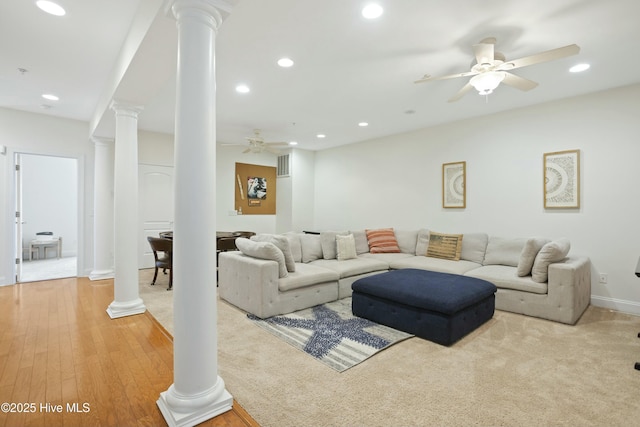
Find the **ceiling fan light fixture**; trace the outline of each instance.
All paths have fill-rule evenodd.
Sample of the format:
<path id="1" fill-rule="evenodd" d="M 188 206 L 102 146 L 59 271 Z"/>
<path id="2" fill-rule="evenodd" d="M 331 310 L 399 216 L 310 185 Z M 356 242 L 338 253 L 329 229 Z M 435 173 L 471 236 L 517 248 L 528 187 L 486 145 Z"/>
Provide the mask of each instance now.
<path id="1" fill-rule="evenodd" d="M 471 78 L 469 83 L 477 90 L 480 95 L 488 95 L 492 93 L 495 88 L 501 83 L 505 76 L 505 72 L 495 71 L 491 71 L 489 72 L 481 73 Z"/>

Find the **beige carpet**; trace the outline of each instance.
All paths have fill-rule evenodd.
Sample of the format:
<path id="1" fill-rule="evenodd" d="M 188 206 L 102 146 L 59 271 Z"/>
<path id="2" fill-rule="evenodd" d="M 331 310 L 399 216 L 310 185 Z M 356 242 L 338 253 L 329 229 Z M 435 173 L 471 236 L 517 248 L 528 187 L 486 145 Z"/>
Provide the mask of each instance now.
<path id="1" fill-rule="evenodd" d="M 362 363 L 342 373 L 335 372 L 251 323 L 243 312 L 223 301 L 218 302 L 218 331 L 219 373 L 233 397 L 264 427 L 311 426 L 623 426 L 640 425 L 640 371 L 634 370 L 634 363 L 640 360 L 640 318 L 591 306 L 575 327 L 496 310 L 493 319 L 451 347 L 444 347 L 419 338 L 410 338 L 379 353 Z M 166 278 L 162 278 L 155 287 L 148 286 L 153 270 L 142 270 L 141 275 L 141 295 L 149 311 L 171 332 L 171 292 L 166 292 Z"/>

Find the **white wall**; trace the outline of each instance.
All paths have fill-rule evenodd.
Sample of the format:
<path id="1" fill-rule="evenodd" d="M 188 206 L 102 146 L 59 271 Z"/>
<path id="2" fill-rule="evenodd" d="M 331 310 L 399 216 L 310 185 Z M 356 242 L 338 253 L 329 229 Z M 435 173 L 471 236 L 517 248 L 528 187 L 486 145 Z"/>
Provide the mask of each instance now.
<path id="1" fill-rule="evenodd" d="M 88 123 L 7 109 L 0 108 L 0 144 L 7 146 L 7 155 L 0 155 L 0 251 L 0 285 L 14 283 L 15 231 L 14 181 L 13 166 L 15 153 L 39 154 L 72 158 L 78 159 L 78 268 L 81 275 L 88 275 L 92 267 L 93 242 L 93 145 L 88 136 Z"/>
<path id="2" fill-rule="evenodd" d="M 77 220 L 78 214 L 77 173 L 77 160 L 72 158 L 33 155 L 21 155 L 22 195 L 23 247 L 28 249 L 28 242 L 36 238 L 36 233 L 44 231 L 52 231 L 54 235 L 62 238 L 62 253 L 55 256 L 77 256 L 78 244 L 78 231 Z M 25 252 L 26 260 L 30 254 Z"/>
<path id="3" fill-rule="evenodd" d="M 492 235 L 568 237 L 572 245 L 571 253 L 588 255 L 592 262 L 592 303 L 640 315 L 640 279 L 633 275 L 640 252 L 640 199 L 636 186 L 640 181 L 640 142 L 640 84 L 604 92 L 425 129 L 317 152 L 315 168 L 315 224 L 317 229 L 361 229 L 367 227 L 392 227 L 404 229 L 424 227 L 443 232 L 464 232 L 483 231 Z M 549 210 L 543 209 L 543 153 L 571 149 L 581 149 L 581 209 Z M 442 163 L 467 161 L 467 209 L 442 209 Z M 598 273 L 608 273 L 608 285 L 598 284 Z"/>

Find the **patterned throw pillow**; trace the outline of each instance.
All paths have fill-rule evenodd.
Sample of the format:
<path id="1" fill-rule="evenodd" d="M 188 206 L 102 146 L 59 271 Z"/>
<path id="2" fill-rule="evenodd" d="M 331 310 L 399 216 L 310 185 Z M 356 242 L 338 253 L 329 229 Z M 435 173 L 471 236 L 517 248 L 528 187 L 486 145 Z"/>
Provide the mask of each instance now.
<path id="1" fill-rule="evenodd" d="M 383 229 L 379 229 L 365 230 L 370 249 L 369 253 L 399 253 L 401 252 L 395 236 L 393 228 L 385 228 Z"/>
<path id="2" fill-rule="evenodd" d="M 445 234 L 433 232 L 430 232 L 429 238 L 429 242 L 427 250 L 427 256 L 438 258 L 458 261 L 460 258 L 462 247 L 463 234 Z"/>

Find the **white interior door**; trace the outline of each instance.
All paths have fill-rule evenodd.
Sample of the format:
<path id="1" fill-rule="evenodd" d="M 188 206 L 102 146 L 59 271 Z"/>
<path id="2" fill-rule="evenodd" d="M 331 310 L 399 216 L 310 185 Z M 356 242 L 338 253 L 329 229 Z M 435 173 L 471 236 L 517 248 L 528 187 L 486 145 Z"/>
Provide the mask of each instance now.
<path id="1" fill-rule="evenodd" d="M 139 212 L 141 223 L 141 232 L 139 246 L 139 268 L 152 268 L 154 264 L 153 254 L 147 240 L 147 236 L 159 237 L 159 232 L 173 230 L 174 212 L 174 202 L 173 167 L 141 164 L 139 168 Z"/>

